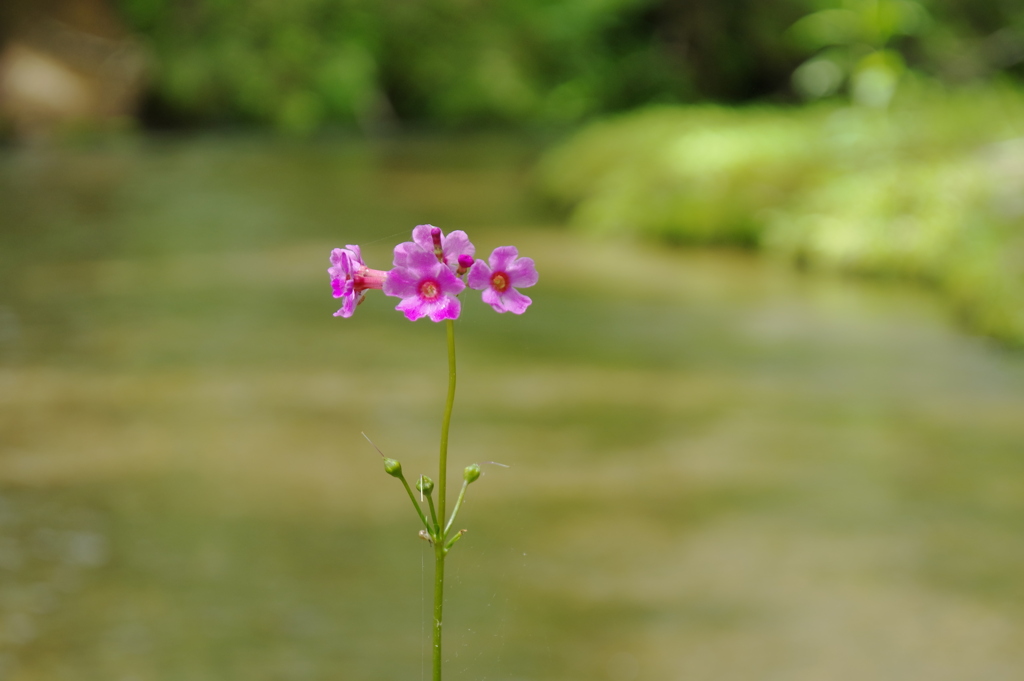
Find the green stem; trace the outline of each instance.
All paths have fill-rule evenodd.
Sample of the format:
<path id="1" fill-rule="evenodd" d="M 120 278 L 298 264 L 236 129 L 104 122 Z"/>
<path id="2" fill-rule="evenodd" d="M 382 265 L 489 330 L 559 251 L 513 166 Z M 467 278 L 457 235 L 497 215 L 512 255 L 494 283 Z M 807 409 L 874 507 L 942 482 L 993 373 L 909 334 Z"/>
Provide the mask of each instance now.
<path id="1" fill-rule="evenodd" d="M 435 541 L 441 541 L 440 526 L 433 502 L 432 495 L 426 495 L 430 516 L 433 523 L 432 528 L 428 526 L 428 530 L 434 535 Z"/>
<path id="2" fill-rule="evenodd" d="M 438 503 L 438 516 L 442 519 L 446 517 L 446 488 L 447 478 L 446 474 L 449 431 L 451 416 L 454 402 L 456 385 L 456 362 L 454 332 L 454 324 L 452 320 L 446 320 L 449 373 L 449 383 L 445 410 L 442 425 L 439 458 Z"/>
<path id="3" fill-rule="evenodd" d="M 442 425 L 439 458 L 439 472 L 437 484 L 438 494 L 438 516 L 443 520 L 446 516 L 447 453 L 450 421 L 454 402 L 456 385 L 456 362 L 453 320 L 446 320 L 449 373 L 449 383 L 445 410 Z M 444 562 L 446 551 L 442 540 L 439 536 L 434 545 L 435 555 L 433 654 L 433 681 L 441 681 L 442 649 L 442 626 L 444 575 Z"/>
<path id="4" fill-rule="evenodd" d="M 468 531 L 464 529 L 455 533 L 445 544 L 444 548 L 445 552 L 446 552 Z"/>
<path id="5" fill-rule="evenodd" d="M 413 505 L 425 528 L 430 532 L 431 530 L 431 526 L 428 522 L 419 504 L 416 499 L 414 494 L 404 476 L 400 476 L 400 479 L 404 486 Z"/>
<path id="6" fill-rule="evenodd" d="M 469 483 L 468 481 L 464 481 L 452 513 L 450 518 L 447 523 L 442 534 L 442 538 L 447 538 L 449 532 L 454 522 L 463 502 Z"/>
<path id="7" fill-rule="evenodd" d="M 446 553 L 443 544 L 439 541 L 434 544 L 435 558 L 434 610 L 433 649 L 433 681 L 441 681 L 442 673 L 442 621 L 444 578 L 444 561 Z"/>

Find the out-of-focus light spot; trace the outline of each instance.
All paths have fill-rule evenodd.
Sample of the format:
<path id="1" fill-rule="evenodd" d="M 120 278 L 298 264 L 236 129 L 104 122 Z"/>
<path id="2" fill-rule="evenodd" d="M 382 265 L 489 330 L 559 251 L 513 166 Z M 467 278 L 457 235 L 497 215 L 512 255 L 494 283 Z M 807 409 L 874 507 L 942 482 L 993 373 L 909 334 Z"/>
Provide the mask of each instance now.
<path id="1" fill-rule="evenodd" d="M 803 64 L 793 73 L 793 84 L 800 95 L 806 99 L 817 99 L 836 94 L 843 80 L 843 72 L 837 64 L 829 59 L 814 59 Z"/>
<path id="2" fill-rule="evenodd" d="M 859 71 L 853 75 L 851 93 L 854 101 L 859 104 L 873 108 L 883 108 L 887 106 L 895 93 L 898 77 L 892 69 L 882 66 L 872 66 Z"/>

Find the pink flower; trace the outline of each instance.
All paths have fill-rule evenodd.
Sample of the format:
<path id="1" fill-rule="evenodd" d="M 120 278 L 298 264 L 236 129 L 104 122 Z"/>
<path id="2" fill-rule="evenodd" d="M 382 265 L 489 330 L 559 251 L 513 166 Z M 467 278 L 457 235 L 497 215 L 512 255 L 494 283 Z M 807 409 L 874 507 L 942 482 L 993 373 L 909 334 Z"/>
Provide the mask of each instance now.
<path id="1" fill-rule="evenodd" d="M 499 313 L 510 312 L 522 315 L 532 302 L 531 298 L 519 292 L 515 287 L 529 287 L 537 283 L 538 277 L 532 258 L 518 258 L 518 250 L 512 246 L 503 246 L 495 249 L 489 257 L 489 265 L 479 258 L 469 271 L 467 282 L 472 289 L 483 290 L 482 298 L 484 302 L 489 304 Z"/>
<path id="2" fill-rule="evenodd" d="M 388 272 L 383 288 L 385 295 L 403 298 L 395 308 L 402 312 L 413 322 L 427 315 L 434 322 L 458 318 L 462 307 L 456 296 L 464 290 L 465 284 L 430 251 L 410 249 L 402 252 L 401 265 Z M 404 244 L 395 248 L 395 262 L 400 262 L 399 250 Z"/>
<path id="3" fill-rule="evenodd" d="M 410 254 L 424 252 L 431 253 L 453 271 L 457 271 L 459 257 L 465 255 L 471 258 L 475 252 L 475 248 L 464 231 L 458 230 L 452 232 L 445 236 L 439 228 L 428 224 L 416 226 L 412 233 L 413 241 L 400 244 L 394 249 L 394 266 L 399 267 L 407 267 Z"/>
<path id="4" fill-rule="evenodd" d="M 332 267 L 328 268 L 334 297 L 344 299 L 343 306 L 333 315 L 347 318 L 352 316 L 357 305 L 362 302 L 366 289 L 382 289 L 388 272 L 370 269 L 363 263 L 359 246 L 355 245 L 347 245 L 345 249 L 334 249 L 331 254 Z"/>

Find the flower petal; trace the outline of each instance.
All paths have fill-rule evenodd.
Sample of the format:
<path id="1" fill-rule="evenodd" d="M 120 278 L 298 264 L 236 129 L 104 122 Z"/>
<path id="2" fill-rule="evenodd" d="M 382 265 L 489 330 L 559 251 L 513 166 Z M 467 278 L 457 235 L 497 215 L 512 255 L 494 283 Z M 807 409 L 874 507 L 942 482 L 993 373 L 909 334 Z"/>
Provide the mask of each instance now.
<path id="1" fill-rule="evenodd" d="M 457 266 L 458 255 L 464 255 L 474 256 L 475 252 L 475 247 L 470 241 L 466 233 L 461 230 L 456 230 L 443 237 L 442 244 L 443 255 L 447 264 Z"/>
<path id="2" fill-rule="evenodd" d="M 468 285 L 472 288 L 478 290 L 486 288 L 490 286 L 490 282 L 492 271 L 490 267 L 482 259 L 477 259 L 468 274 L 467 281 Z"/>
<path id="3" fill-rule="evenodd" d="M 489 262 L 492 269 L 499 271 L 506 271 L 518 255 L 518 251 L 516 247 L 512 246 L 503 246 L 495 249 L 489 257 Z"/>
<path id="4" fill-rule="evenodd" d="M 345 249 L 334 248 L 331 253 L 330 260 L 333 266 L 337 267 L 341 266 L 342 260 L 347 254 Z"/>
<path id="5" fill-rule="evenodd" d="M 538 280 L 538 276 L 533 259 L 527 257 L 523 258 L 519 258 L 506 268 L 505 271 L 508 276 L 511 286 L 516 287 L 527 287 L 535 285 Z"/>
<path id="6" fill-rule="evenodd" d="M 446 296 L 455 296 L 461 293 L 465 288 L 465 283 L 449 269 L 440 263 L 437 263 L 438 267 L 432 274 L 436 277 L 441 289 L 441 293 Z"/>
<path id="7" fill-rule="evenodd" d="M 361 254 L 361 248 L 357 245 L 346 245 L 346 249 L 347 249 L 351 252 L 351 256 L 355 262 L 360 265 L 364 265 Z"/>
<path id="8" fill-rule="evenodd" d="M 434 248 L 431 232 L 434 226 L 427 224 L 422 225 L 418 225 L 413 229 L 412 236 L 414 242 L 423 249 L 432 253 Z"/>
<path id="9" fill-rule="evenodd" d="M 519 292 L 515 288 L 510 288 L 504 292 L 501 297 L 503 305 L 505 311 L 511 312 L 514 314 L 523 314 L 532 302 L 531 298 Z"/>
<path id="10" fill-rule="evenodd" d="M 351 279 L 333 278 L 331 281 L 332 290 L 334 298 L 340 298 L 352 294 L 354 286 Z"/>
<path id="11" fill-rule="evenodd" d="M 411 321 L 415 321 L 426 315 L 429 306 L 417 296 L 411 296 L 404 299 L 397 305 L 395 309 L 404 313 L 407 318 Z"/>
<path id="12" fill-rule="evenodd" d="M 408 255 L 408 267 L 416 270 L 425 275 L 429 273 L 432 275 L 440 269 L 438 268 L 447 269 L 437 259 L 436 255 L 431 251 L 420 250 L 410 251 Z"/>
<path id="13" fill-rule="evenodd" d="M 417 252 L 422 252 L 422 248 L 412 242 L 403 242 L 395 246 L 393 253 L 394 253 L 393 263 L 395 267 L 407 267 L 409 262 L 410 253 Z"/>
<path id="14" fill-rule="evenodd" d="M 421 268 L 431 267 L 438 262 L 436 257 L 432 251 L 426 251 L 413 242 L 404 242 L 395 247 L 394 252 L 394 267 Z"/>
<path id="15" fill-rule="evenodd" d="M 422 277 L 416 269 L 404 267 L 396 267 L 389 271 L 383 285 L 383 291 L 386 295 L 404 298 L 417 295 L 417 286 Z"/>
<path id="16" fill-rule="evenodd" d="M 461 310 L 461 306 L 460 301 L 456 298 L 445 296 L 430 306 L 432 308 L 429 313 L 431 321 L 438 322 L 449 319 L 453 320 L 459 317 Z"/>
<path id="17" fill-rule="evenodd" d="M 352 317 L 356 307 L 364 298 L 366 288 L 379 288 L 386 273 L 368 269 L 363 262 L 359 245 L 350 245 L 343 249 L 333 249 L 330 258 L 332 265 L 328 270 L 331 279 L 332 293 L 334 297 L 344 299 L 342 306 L 333 316 Z"/>
<path id="18" fill-rule="evenodd" d="M 335 312 L 333 316 L 347 318 L 351 317 L 354 313 L 356 307 L 363 298 L 363 294 L 354 294 L 346 296 L 342 308 Z"/>
<path id="19" fill-rule="evenodd" d="M 488 286 L 482 293 L 482 300 L 487 304 L 491 305 L 494 310 L 500 313 L 505 312 L 505 307 L 501 299 L 501 296 L 492 288 Z"/>

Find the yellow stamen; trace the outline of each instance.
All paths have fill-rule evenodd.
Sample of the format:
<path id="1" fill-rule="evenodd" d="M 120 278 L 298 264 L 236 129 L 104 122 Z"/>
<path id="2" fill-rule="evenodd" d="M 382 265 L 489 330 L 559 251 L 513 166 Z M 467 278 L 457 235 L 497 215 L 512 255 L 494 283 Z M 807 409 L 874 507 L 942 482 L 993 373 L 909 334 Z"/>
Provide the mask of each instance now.
<path id="1" fill-rule="evenodd" d="M 437 297 L 439 293 L 436 283 L 431 281 L 421 283 L 420 292 L 423 298 L 429 299 L 433 299 Z"/>

